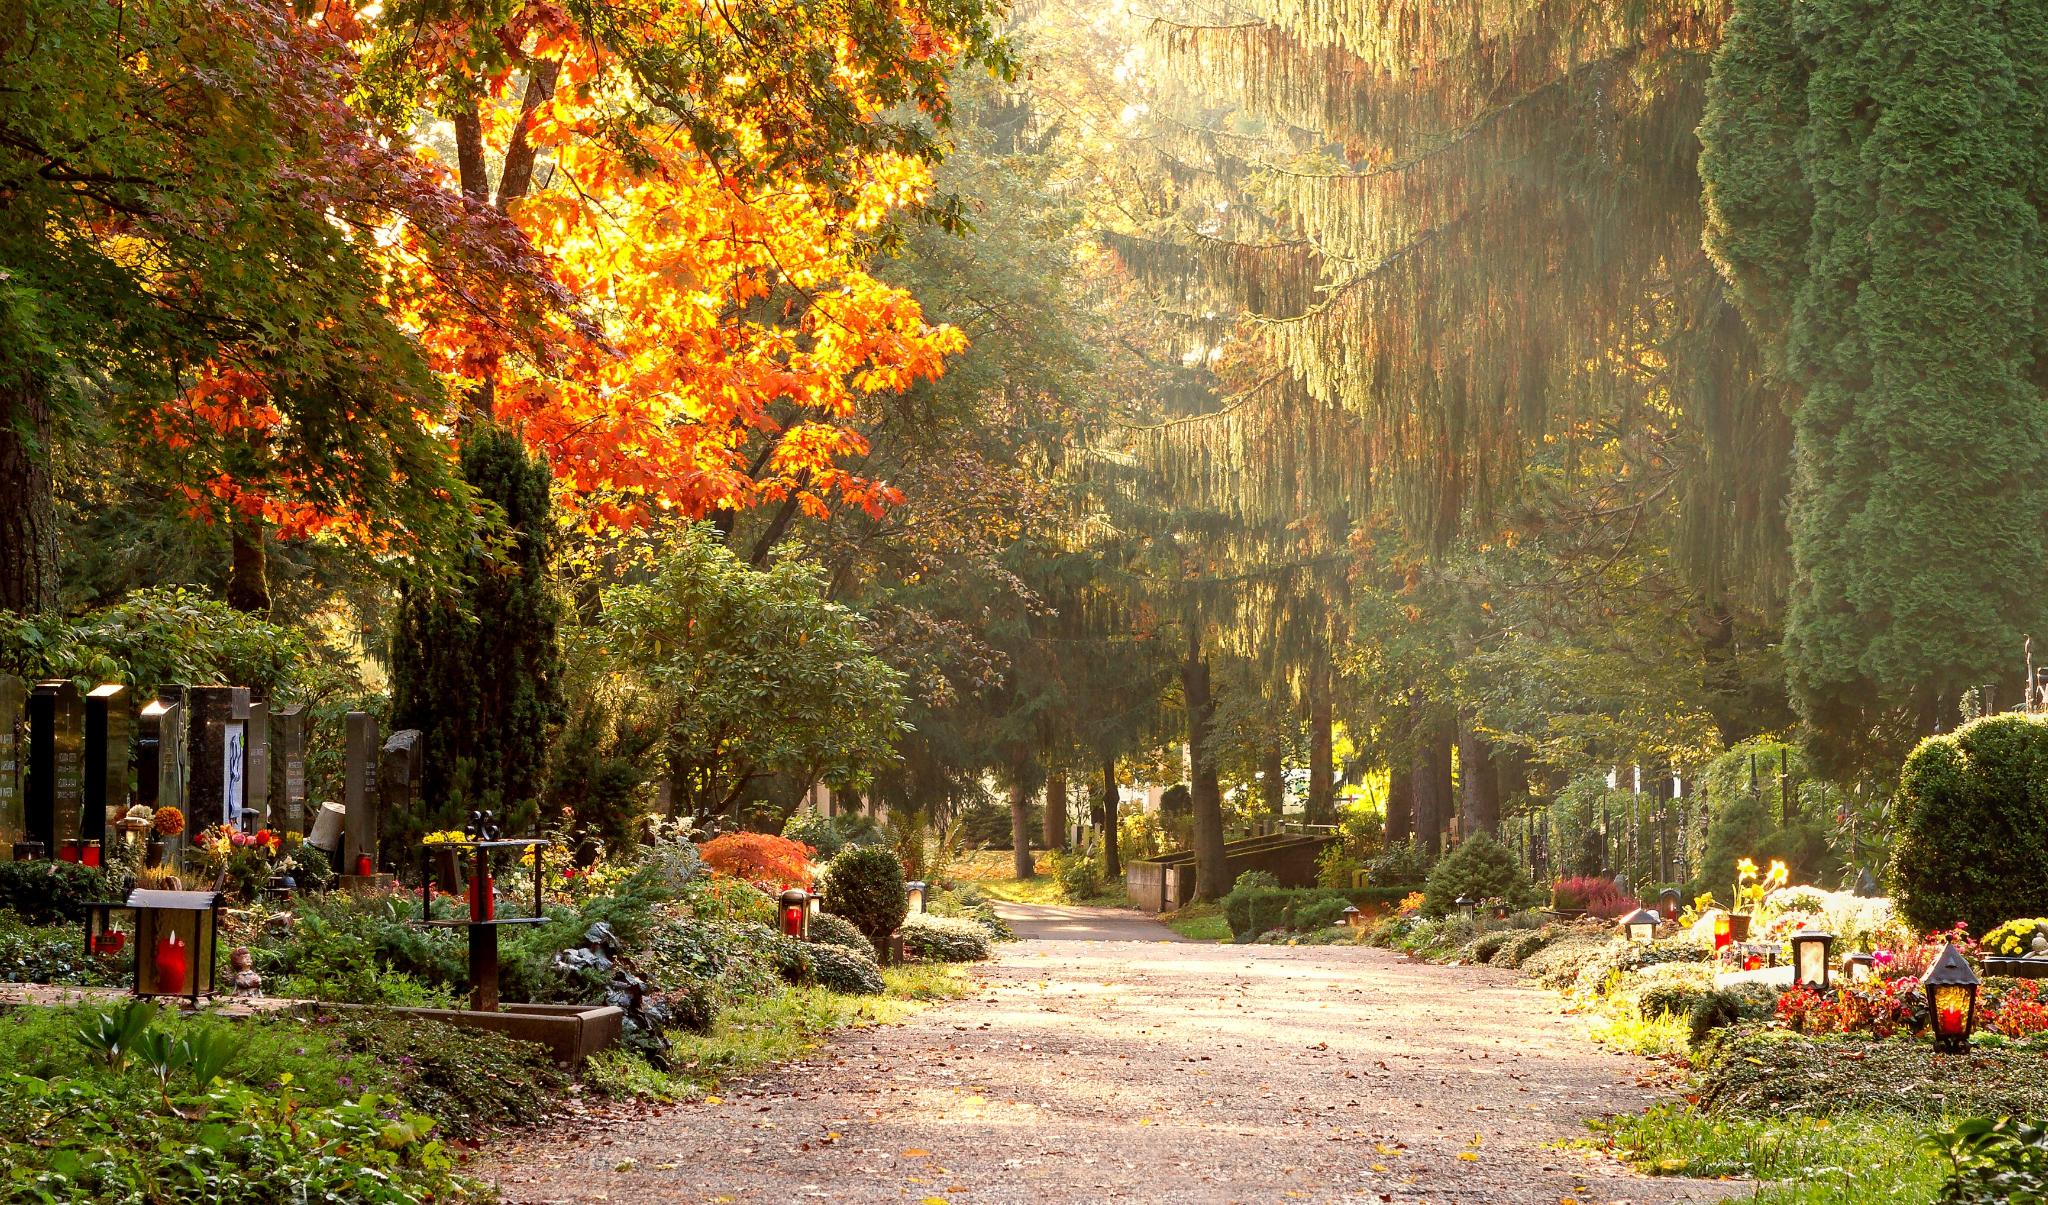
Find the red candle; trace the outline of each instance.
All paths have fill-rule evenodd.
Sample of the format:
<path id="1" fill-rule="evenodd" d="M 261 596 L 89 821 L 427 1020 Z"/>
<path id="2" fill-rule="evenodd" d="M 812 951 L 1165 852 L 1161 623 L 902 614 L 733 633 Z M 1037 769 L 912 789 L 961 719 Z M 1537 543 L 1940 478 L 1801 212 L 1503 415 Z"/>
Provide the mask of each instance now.
<path id="1" fill-rule="evenodd" d="M 1732 925 L 1729 917 L 1726 913 L 1715 916 L 1712 942 L 1716 951 L 1723 949 L 1732 943 Z"/>
<path id="2" fill-rule="evenodd" d="M 187 949 L 175 933 L 159 940 L 154 961 L 157 991 L 166 994 L 181 994 L 185 992 L 188 966 Z"/>
<path id="3" fill-rule="evenodd" d="M 110 954 L 120 952 L 125 944 L 125 933 L 121 931 L 108 931 L 100 936 L 100 943 L 99 948 L 101 952 Z"/>
<path id="4" fill-rule="evenodd" d="M 84 847 L 82 851 L 83 857 L 83 864 L 88 867 L 97 867 L 101 865 L 101 849 L 96 843 Z"/>
<path id="5" fill-rule="evenodd" d="M 798 937 L 802 935 L 804 919 L 802 908 L 791 906 L 783 909 L 783 920 L 785 936 Z"/>
<path id="6" fill-rule="evenodd" d="M 373 864 L 369 854 L 357 854 L 355 862 L 355 872 L 358 877 L 370 877 L 373 873 Z"/>
<path id="7" fill-rule="evenodd" d="M 60 861 L 68 863 L 76 863 L 79 859 L 79 852 L 75 843 L 67 842 L 60 847 L 59 856 Z"/>
<path id="8" fill-rule="evenodd" d="M 1952 1035 L 1963 1033 L 1965 1021 L 1965 1014 L 1962 1009 L 1950 1007 L 1941 1009 L 1938 1013 L 1938 1022 L 1943 1033 Z"/>
<path id="9" fill-rule="evenodd" d="M 473 920 L 486 921 L 494 919 L 494 882 L 491 877 L 485 876 L 471 881 L 467 892 Z"/>

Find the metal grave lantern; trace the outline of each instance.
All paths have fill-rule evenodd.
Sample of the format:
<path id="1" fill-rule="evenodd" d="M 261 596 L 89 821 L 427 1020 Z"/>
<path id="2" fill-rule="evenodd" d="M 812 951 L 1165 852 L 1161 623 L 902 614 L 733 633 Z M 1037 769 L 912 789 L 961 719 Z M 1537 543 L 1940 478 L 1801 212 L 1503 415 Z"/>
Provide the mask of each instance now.
<path id="1" fill-rule="evenodd" d="M 1661 891 L 1659 897 L 1659 912 L 1662 919 L 1675 920 L 1679 917 L 1682 905 L 1680 892 L 1674 888 L 1666 888 Z"/>
<path id="2" fill-rule="evenodd" d="M 1477 905 L 1475 900 L 1465 895 L 1460 895 L 1453 903 L 1459 915 L 1467 919 L 1474 919 Z"/>
<path id="3" fill-rule="evenodd" d="M 819 915 L 822 903 L 823 893 L 816 891 L 808 891 L 806 895 L 807 909 L 808 915 L 812 917 Z"/>
<path id="4" fill-rule="evenodd" d="M 1342 914 L 1342 923 L 1348 928 L 1363 928 L 1365 924 L 1365 913 L 1355 905 L 1347 905 Z"/>
<path id="5" fill-rule="evenodd" d="M 1830 985 L 1830 958 L 1834 935 L 1818 929 L 1806 929 L 1796 933 L 1790 938 L 1794 984 L 1818 991 L 1826 991 Z"/>
<path id="6" fill-rule="evenodd" d="M 927 884 L 920 880 L 912 880 L 905 883 L 907 909 L 910 915 L 922 914 L 925 910 L 925 899 Z"/>
<path id="7" fill-rule="evenodd" d="M 1659 914 L 1654 910 L 1639 908 L 1620 919 L 1619 926 L 1622 936 L 1629 941 L 1638 944 L 1648 944 L 1654 940 L 1660 920 Z"/>
<path id="8" fill-rule="evenodd" d="M 800 939 L 807 938 L 810 893 L 803 888 L 791 887 L 779 892 L 778 903 L 782 931 L 785 936 Z"/>
<path id="9" fill-rule="evenodd" d="M 1876 977 L 1875 962 L 1873 956 L 1865 951 L 1846 955 L 1843 960 L 1843 967 L 1846 978 L 1853 983 L 1870 980 Z"/>
<path id="10" fill-rule="evenodd" d="M 219 913 L 224 897 L 220 892 L 135 889 L 125 905 L 134 911 L 135 994 L 145 997 L 186 997 L 196 1009 L 199 999 L 217 994 L 216 953 Z"/>
<path id="11" fill-rule="evenodd" d="M 1932 1026 L 1934 1050 L 1938 1053 L 1963 1053 L 1967 1051 L 1974 1024 L 1975 1007 L 1980 981 L 1970 964 L 1952 943 L 1944 943 L 1943 948 L 1921 980 L 1925 1000 Z"/>
<path id="12" fill-rule="evenodd" d="M 118 901 L 90 901 L 86 905 L 85 951 L 87 955 L 111 958 L 127 952 L 131 938 L 132 918 L 117 918 L 116 914 L 127 911 L 128 904 Z"/>

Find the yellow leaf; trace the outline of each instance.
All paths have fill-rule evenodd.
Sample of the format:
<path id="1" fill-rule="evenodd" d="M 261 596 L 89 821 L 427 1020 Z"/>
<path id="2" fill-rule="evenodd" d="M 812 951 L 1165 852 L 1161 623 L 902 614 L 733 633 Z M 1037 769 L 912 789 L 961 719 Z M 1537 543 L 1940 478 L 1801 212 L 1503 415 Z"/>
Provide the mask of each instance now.
<path id="1" fill-rule="evenodd" d="M 920 1148 L 910 1148 L 901 1152 L 901 1157 L 906 1158 L 922 1158 L 929 1157 L 930 1153 L 928 1150 Z"/>
<path id="2" fill-rule="evenodd" d="M 1479 1156 L 1475 1152 L 1469 1151 L 1463 1151 L 1458 1154 L 1459 1159 L 1465 1161 L 1477 1161 Z"/>
<path id="3" fill-rule="evenodd" d="M 707 1105 L 717 1105 L 722 1103 L 722 1098 L 718 1096 L 712 1095 L 704 1098 L 703 1103 Z"/>
<path id="4" fill-rule="evenodd" d="M 1386 1165 L 1379 1163 L 1374 1163 L 1370 1165 L 1370 1170 L 1379 1173 L 1384 1173 L 1389 1170 Z"/>

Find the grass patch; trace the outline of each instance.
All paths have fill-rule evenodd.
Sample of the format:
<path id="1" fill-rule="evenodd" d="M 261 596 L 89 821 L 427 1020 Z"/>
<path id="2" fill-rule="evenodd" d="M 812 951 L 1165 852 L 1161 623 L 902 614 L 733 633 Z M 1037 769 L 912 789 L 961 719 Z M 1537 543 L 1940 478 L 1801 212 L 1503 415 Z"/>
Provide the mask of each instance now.
<path id="1" fill-rule="evenodd" d="M 1079 900 L 1068 899 L 1063 893 L 1057 880 L 1049 875 L 1036 875 L 1025 880 L 1012 877 L 974 880 L 976 887 L 987 897 L 1007 902 L 1046 905 L 1068 905 L 1077 904 L 1087 906 L 1131 908 L 1131 903 L 1117 884 L 1095 895 Z"/>
<path id="2" fill-rule="evenodd" d="M 835 1030 L 899 1022 L 935 1002 L 963 997 L 972 987 L 962 968 L 953 965 L 923 964 L 883 969 L 887 992 L 879 996 L 844 995 L 819 986 L 783 987 L 738 999 L 719 1013 L 709 1034 L 673 1034 L 668 1071 L 659 1071 L 634 1054 L 621 1050 L 608 1051 L 590 1061 L 585 1074 L 593 1086 L 609 1094 L 661 1101 L 694 1099 L 713 1093 L 722 1082 L 810 1054 Z"/>
<path id="3" fill-rule="evenodd" d="M 1230 940 L 1232 935 L 1221 905 L 1213 902 L 1191 903 L 1180 910 L 1162 915 L 1159 919 L 1177 934 L 1194 940 L 1223 942 Z"/>
<path id="4" fill-rule="evenodd" d="M 1626 1001 L 1614 1001 L 1590 1020 L 1589 1035 L 1595 1042 L 1623 1052 L 1647 1057 L 1688 1056 L 1691 1028 L 1689 1017 L 1667 1012 L 1646 1016 L 1635 1004 Z"/>
<path id="5" fill-rule="evenodd" d="M 1757 1179 L 1763 1183 L 1753 1199 L 1763 1205 L 1924 1205 L 1934 1199 L 1948 1171 L 1946 1161 L 1920 1143 L 1927 1126 L 1893 1117 L 1856 1114 L 1833 1118 L 1710 1116 L 1685 1105 L 1662 1105 L 1643 1113 L 1592 1123 L 1596 1143 L 1647 1174 L 1712 1178 Z"/>

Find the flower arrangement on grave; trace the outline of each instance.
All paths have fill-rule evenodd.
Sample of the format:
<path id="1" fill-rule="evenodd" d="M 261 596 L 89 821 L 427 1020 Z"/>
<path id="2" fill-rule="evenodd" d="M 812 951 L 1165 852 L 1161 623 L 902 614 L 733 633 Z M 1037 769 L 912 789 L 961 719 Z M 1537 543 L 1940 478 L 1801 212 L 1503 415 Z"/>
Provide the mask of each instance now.
<path id="1" fill-rule="evenodd" d="M 202 831 L 193 838 L 191 856 L 205 879 L 218 883 L 243 899 L 255 899 L 276 875 L 300 869 L 296 854 L 304 839 L 292 840 L 298 834 L 281 834 L 269 829 L 261 829 L 252 833 L 242 832 L 226 824 L 219 824 Z"/>
<path id="2" fill-rule="evenodd" d="M 2033 943 L 2037 934 L 2048 937 L 2048 918 L 2022 918 L 2005 922 L 1984 935 L 1981 946 L 1986 953 L 2012 957 L 2021 957 L 2033 953 Z"/>
<path id="3" fill-rule="evenodd" d="M 1773 891 L 1786 886 L 1789 881 L 1789 870 L 1783 861 L 1774 859 L 1766 870 L 1760 872 L 1754 860 L 1745 858 L 1738 861 L 1733 910 L 1754 915 L 1761 909 L 1765 897 Z"/>
<path id="4" fill-rule="evenodd" d="M 474 838 L 469 834 L 460 830 L 441 830 L 427 833 L 421 840 L 425 846 L 466 846 L 474 843 Z"/>

